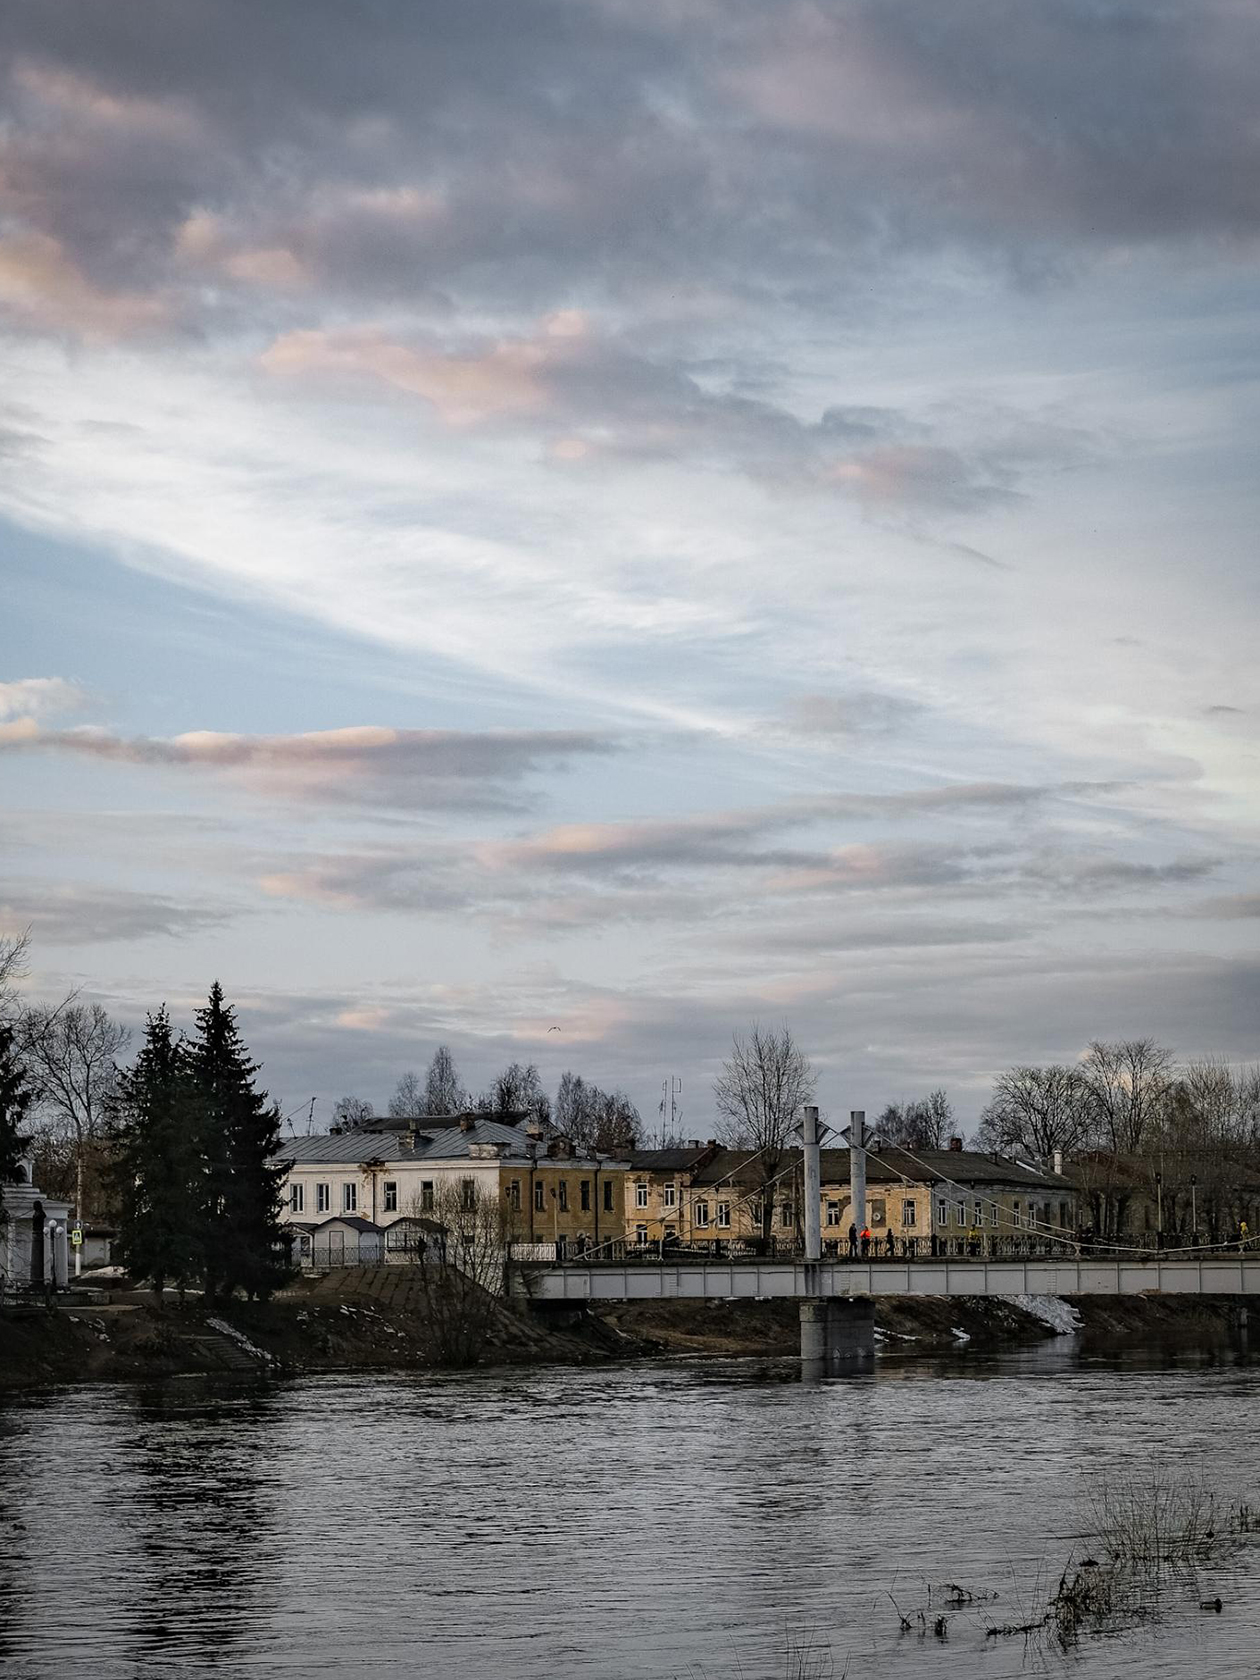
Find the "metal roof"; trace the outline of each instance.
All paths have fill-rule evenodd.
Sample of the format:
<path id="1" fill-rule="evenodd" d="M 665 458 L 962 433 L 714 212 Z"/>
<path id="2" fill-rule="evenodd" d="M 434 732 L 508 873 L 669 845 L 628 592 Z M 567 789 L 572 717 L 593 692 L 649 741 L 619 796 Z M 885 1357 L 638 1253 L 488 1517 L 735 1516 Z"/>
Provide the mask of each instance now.
<path id="1" fill-rule="evenodd" d="M 707 1151 L 708 1145 L 697 1145 L 647 1149 L 636 1149 L 630 1152 L 628 1157 L 630 1168 L 644 1171 L 679 1171 L 688 1169 Z"/>
<path id="2" fill-rule="evenodd" d="M 411 1142 L 408 1134 L 359 1128 L 336 1134 L 315 1135 L 288 1139 L 273 1159 L 278 1162 L 300 1164 L 364 1164 L 375 1159 L 386 1165 L 411 1165 L 432 1162 L 469 1160 L 472 1145 L 493 1145 L 503 1150 L 501 1159 L 525 1165 L 531 1163 L 530 1147 L 535 1144 L 516 1126 L 484 1116 L 477 1116 L 468 1130 L 457 1124 L 429 1133 L 417 1134 Z M 602 1166 L 606 1158 L 548 1156 L 545 1138 L 536 1144 L 538 1167 L 577 1166 L 585 1160 Z"/>

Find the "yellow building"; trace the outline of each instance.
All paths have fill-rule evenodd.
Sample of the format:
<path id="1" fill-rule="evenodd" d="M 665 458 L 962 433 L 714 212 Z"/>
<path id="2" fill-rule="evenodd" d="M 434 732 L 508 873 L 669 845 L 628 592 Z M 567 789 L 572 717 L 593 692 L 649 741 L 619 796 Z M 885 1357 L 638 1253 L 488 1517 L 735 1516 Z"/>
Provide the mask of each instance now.
<path id="1" fill-rule="evenodd" d="M 870 1243 L 881 1255 L 993 1252 L 999 1247 L 1051 1245 L 1075 1234 L 1077 1194 L 1068 1179 L 1030 1164 L 959 1148 L 909 1152 L 885 1148 L 867 1153 L 867 1202 L 860 1222 L 852 1211 L 848 1150 L 822 1150 L 820 1216 L 824 1254 L 846 1254 L 860 1241 L 863 1225 L 870 1231 Z M 684 1147 L 633 1152 L 624 1175 L 626 1240 L 637 1246 L 673 1245 L 748 1253 L 770 1242 L 776 1250 L 798 1250 L 803 1236 L 803 1171 L 800 1151 L 756 1152 L 696 1143 Z"/>

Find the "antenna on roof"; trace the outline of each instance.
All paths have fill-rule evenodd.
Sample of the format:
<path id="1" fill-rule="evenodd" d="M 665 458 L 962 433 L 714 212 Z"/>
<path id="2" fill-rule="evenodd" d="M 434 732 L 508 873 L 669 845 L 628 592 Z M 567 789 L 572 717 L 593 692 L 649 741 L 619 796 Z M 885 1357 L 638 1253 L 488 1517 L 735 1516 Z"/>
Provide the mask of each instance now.
<path id="1" fill-rule="evenodd" d="M 304 1104 L 300 1103 L 283 1118 L 293 1136 L 297 1135 L 296 1128 L 293 1123 L 293 1118 Z M 313 1124 L 313 1109 L 317 1099 L 313 1096 L 309 1101 L 306 1135 L 311 1135 Z"/>
<path id="2" fill-rule="evenodd" d="M 677 1099 L 682 1090 L 682 1082 L 680 1078 L 671 1075 L 662 1082 L 662 1097 L 657 1109 L 661 1118 L 661 1147 L 666 1147 L 668 1139 L 676 1135 L 676 1126 L 682 1115 Z"/>

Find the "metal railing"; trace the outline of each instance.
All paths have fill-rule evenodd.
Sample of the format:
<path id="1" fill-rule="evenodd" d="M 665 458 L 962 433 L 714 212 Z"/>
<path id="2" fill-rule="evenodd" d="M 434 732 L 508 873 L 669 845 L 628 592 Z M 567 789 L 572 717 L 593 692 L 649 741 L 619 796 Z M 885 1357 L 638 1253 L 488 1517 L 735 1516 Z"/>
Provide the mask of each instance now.
<path id="1" fill-rule="evenodd" d="M 303 1271 L 317 1272 L 367 1266 L 417 1264 L 440 1260 L 439 1245 L 431 1239 L 410 1239 L 390 1241 L 387 1231 L 380 1234 L 363 1234 L 354 1236 L 332 1233 L 326 1238 L 312 1238 L 304 1234 L 295 1239 L 291 1253 L 291 1263 Z"/>

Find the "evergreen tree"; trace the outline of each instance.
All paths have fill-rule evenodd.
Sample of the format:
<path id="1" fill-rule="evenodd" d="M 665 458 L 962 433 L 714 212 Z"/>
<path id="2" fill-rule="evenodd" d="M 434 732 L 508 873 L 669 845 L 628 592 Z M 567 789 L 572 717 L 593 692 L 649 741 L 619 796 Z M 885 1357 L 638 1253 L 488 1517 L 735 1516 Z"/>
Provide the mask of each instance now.
<path id="1" fill-rule="evenodd" d="M 283 1167 L 270 1164 L 282 1149 L 280 1112 L 253 1083 L 259 1066 L 251 1061 L 236 1026 L 234 1010 L 225 1004 L 221 986 L 215 981 L 207 1005 L 196 1013 L 197 1036 L 191 1047 L 192 1068 L 204 1108 L 207 1157 L 204 1272 L 207 1295 L 230 1294 L 239 1287 L 252 1298 L 266 1298 L 283 1278 L 285 1267 L 280 1254 L 284 1233 L 279 1216 Z"/>
<path id="2" fill-rule="evenodd" d="M 0 1020 L 0 1225 L 8 1218 L 4 1208 L 4 1184 L 15 1182 L 23 1152 L 24 1141 L 20 1130 L 24 1117 L 34 1095 L 27 1084 L 25 1071 L 17 1057 L 14 1027 L 10 1023 Z"/>
<path id="3" fill-rule="evenodd" d="M 132 1068 L 118 1074 L 116 1118 L 112 1137 L 118 1152 L 111 1172 L 120 1204 L 118 1256 L 134 1278 L 149 1280 L 158 1296 L 168 1281 L 182 1291 L 202 1274 L 206 1172 L 204 1111 L 186 1047 L 174 1041 L 165 1005 L 147 1020 L 144 1044 Z"/>
<path id="4" fill-rule="evenodd" d="M 433 1057 L 426 1074 L 422 1112 L 426 1116 L 448 1116 L 464 1111 L 469 1107 L 470 1098 L 461 1081 L 449 1048 L 441 1045 Z"/>

